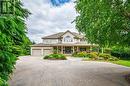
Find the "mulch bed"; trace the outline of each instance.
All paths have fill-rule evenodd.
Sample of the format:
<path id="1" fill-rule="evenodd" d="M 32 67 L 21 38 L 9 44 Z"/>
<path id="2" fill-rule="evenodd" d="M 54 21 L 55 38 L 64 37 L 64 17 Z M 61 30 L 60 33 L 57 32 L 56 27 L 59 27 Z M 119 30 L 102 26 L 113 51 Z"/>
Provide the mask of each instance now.
<path id="1" fill-rule="evenodd" d="M 129 74 L 125 76 L 125 78 L 130 84 L 130 74 Z"/>

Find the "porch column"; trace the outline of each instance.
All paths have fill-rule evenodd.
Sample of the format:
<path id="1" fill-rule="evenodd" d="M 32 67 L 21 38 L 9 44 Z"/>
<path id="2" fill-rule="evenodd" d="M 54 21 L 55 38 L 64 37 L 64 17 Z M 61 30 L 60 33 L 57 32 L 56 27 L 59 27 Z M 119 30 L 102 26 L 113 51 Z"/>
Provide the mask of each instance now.
<path id="1" fill-rule="evenodd" d="M 77 47 L 77 53 L 78 51 L 78 45 Z"/>
<path id="2" fill-rule="evenodd" d="M 90 53 L 92 50 L 92 46 L 90 46 Z"/>
<path id="3" fill-rule="evenodd" d="M 74 45 L 73 48 L 73 54 L 75 52 L 74 49 Z"/>
<path id="4" fill-rule="evenodd" d="M 44 55 L 44 50 L 43 52 L 44 49 L 42 47 L 41 53 L 42 51 L 42 55 Z"/>
<path id="5" fill-rule="evenodd" d="M 86 46 L 86 52 L 89 52 L 90 51 L 89 46 Z"/>
<path id="6" fill-rule="evenodd" d="M 32 46 L 31 48 L 31 56 L 32 54 Z"/>
<path id="7" fill-rule="evenodd" d="M 63 55 L 63 46 L 61 46 L 61 52 Z"/>
<path id="8" fill-rule="evenodd" d="M 57 47 L 57 54 L 58 52 L 58 45 Z"/>
<path id="9" fill-rule="evenodd" d="M 64 53 L 64 45 L 63 47 L 63 55 Z"/>

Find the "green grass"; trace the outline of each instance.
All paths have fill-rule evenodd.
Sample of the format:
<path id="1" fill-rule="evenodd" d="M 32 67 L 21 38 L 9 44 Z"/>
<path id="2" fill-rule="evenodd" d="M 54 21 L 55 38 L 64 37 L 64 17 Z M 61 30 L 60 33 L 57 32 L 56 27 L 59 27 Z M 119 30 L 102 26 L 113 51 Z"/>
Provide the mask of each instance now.
<path id="1" fill-rule="evenodd" d="M 130 67 L 130 60 L 120 60 L 118 61 L 111 61 L 112 63 L 121 65 L 125 66 Z"/>
<path id="2" fill-rule="evenodd" d="M 106 61 L 105 62 L 111 62 L 112 63 L 125 66 L 130 67 L 130 60 L 121 60 L 117 61 Z M 92 61 L 92 60 L 88 58 L 84 58 L 83 61 Z M 99 61 L 103 62 L 105 60 L 93 60 L 95 61 Z"/>

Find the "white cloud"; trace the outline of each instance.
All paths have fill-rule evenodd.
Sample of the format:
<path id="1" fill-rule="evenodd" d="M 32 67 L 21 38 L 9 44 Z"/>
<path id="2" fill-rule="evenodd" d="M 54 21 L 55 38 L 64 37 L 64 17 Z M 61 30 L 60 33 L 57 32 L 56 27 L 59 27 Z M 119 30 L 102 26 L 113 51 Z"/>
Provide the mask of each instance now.
<path id="1" fill-rule="evenodd" d="M 32 14 L 27 20 L 26 23 L 27 23 L 28 31 L 28 35 L 30 39 L 36 41 L 38 44 L 38 42 L 42 42 L 41 37 L 45 36 L 46 35 L 50 35 L 50 34 L 64 31 L 68 30 L 73 31 L 78 31 L 75 28 L 75 24 L 73 23 L 74 24 L 70 23 L 75 19 L 76 15 L 76 12 L 74 6 L 75 6 L 73 2 L 72 1 L 61 6 L 57 7 L 52 6 L 51 2 L 48 0 L 23 0 L 24 6 L 30 10 Z"/>

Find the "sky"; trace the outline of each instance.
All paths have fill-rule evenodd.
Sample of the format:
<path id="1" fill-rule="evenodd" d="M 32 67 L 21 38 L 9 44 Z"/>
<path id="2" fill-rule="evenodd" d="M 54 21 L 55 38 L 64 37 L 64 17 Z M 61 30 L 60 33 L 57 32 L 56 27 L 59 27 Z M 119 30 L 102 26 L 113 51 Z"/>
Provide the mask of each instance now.
<path id="1" fill-rule="evenodd" d="M 41 43 L 42 41 L 41 37 L 53 34 L 58 32 L 62 32 L 68 30 L 76 32 L 78 31 L 75 28 L 75 23 L 71 23 L 75 18 L 77 15 L 77 14 L 74 7 L 75 6 L 74 1 L 74 0 L 44 0 L 23 0 L 24 7 L 26 8 L 32 13 L 26 21 L 27 26 L 28 30 L 28 35 L 27 33 L 28 37 L 32 40 L 30 41 L 35 41 L 37 43 Z"/>

